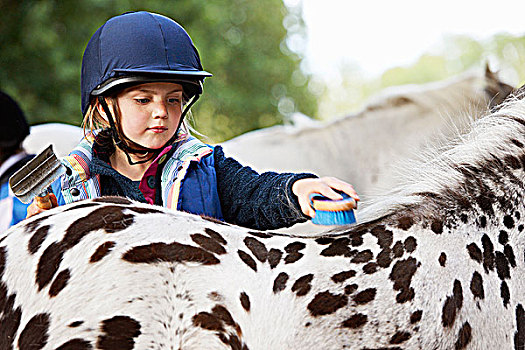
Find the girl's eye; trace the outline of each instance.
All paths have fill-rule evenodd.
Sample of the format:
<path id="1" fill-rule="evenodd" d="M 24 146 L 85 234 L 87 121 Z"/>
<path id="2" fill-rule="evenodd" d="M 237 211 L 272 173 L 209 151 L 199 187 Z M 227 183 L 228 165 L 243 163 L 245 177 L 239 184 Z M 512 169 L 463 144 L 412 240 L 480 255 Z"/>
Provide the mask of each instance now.
<path id="1" fill-rule="evenodd" d="M 145 104 L 149 102 L 149 99 L 147 98 L 137 98 L 134 100 L 140 104 Z"/>
<path id="2" fill-rule="evenodd" d="M 180 98 L 168 98 L 168 102 L 171 104 L 176 104 L 180 102 Z"/>

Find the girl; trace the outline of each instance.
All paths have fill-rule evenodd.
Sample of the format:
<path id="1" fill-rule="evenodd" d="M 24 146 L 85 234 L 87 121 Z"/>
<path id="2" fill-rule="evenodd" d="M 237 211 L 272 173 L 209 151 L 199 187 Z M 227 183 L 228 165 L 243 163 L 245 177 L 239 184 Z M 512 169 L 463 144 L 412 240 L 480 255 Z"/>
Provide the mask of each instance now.
<path id="1" fill-rule="evenodd" d="M 211 217 L 239 225 L 262 230 L 290 226 L 315 215 L 309 204 L 309 194 L 319 193 L 333 199 L 343 198 L 335 190 L 344 192 L 359 201 L 358 196 L 351 185 L 334 178 L 318 178 L 312 174 L 299 174 L 267 172 L 260 174 L 225 156 L 220 146 L 211 147 L 191 136 L 184 122 L 185 115 L 201 95 L 204 79 L 212 75 L 203 70 L 198 53 L 189 36 L 181 26 L 167 17 L 147 12 L 133 12 L 111 18 L 94 33 L 85 50 L 82 63 L 81 84 L 82 110 L 84 117 L 84 129 L 90 129 L 78 147 L 62 161 L 68 171 L 51 186 L 56 196 L 51 198 L 54 206 L 94 197 L 109 195 L 123 196 L 139 201 Z M 28 217 L 43 211 L 33 203 L 28 210 Z"/>

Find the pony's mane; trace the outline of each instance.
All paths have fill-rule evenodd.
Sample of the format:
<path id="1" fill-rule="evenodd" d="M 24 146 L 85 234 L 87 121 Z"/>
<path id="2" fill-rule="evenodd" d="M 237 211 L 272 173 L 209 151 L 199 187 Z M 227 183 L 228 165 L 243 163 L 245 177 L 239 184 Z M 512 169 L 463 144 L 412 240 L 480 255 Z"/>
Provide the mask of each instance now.
<path id="1" fill-rule="evenodd" d="M 465 174 L 472 171 L 489 173 L 494 171 L 494 167 L 505 167 L 505 163 L 520 162 L 516 165 L 525 166 L 525 159 L 521 158 L 525 125 L 525 101 L 519 93 L 511 96 L 500 105 L 497 110 L 490 112 L 473 122 L 464 134 L 457 134 L 454 138 L 441 140 L 440 143 L 430 148 L 417 159 L 403 161 L 404 167 L 398 166 L 399 186 L 370 200 L 367 206 L 358 214 L 360 222 L 367 222 L 413 206 L 429 196 L 438 198 L 445 197 L 453 189 L 458 193 L 470 191 L 462 185 L 465 178 Z"/>

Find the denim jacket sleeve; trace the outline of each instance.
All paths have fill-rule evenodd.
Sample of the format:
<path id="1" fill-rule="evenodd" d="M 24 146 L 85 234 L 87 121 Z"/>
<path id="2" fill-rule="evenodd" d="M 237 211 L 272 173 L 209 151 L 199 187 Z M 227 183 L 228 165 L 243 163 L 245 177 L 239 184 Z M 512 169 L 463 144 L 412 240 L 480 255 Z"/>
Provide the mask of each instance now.
<path id="1" fill-rule="evenodd" d="M 260 174 L 249 167 L 242 166 L 239 162 L 232 158 L 225 156 L 221 146 L 216 146 L 214 152 L 218 191 L 224 218 L 227 222 L 250 228 L 264 230 L 288 227 L 300 222 L 304 222 L 309 218 L 301 212 L 297 197 L 293 194 L 291 189 L 294 182 L 303 178 L 315 178 L 317 175 L 306 173 L 287 173 L 265 172 Z"/>

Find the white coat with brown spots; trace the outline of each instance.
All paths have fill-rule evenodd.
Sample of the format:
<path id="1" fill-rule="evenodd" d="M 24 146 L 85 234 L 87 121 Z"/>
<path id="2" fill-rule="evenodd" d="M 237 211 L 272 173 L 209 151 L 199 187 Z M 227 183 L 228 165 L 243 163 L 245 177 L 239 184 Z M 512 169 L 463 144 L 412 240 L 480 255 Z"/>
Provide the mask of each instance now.
<path id="1" fill-rule="evenodd" d="M 452 147 L 439 152 L 419 169 L 414 181 L 399 189 L 394 202 L 380 209 L 381 214 L 364 223 L 312 238 L 256 232 L 195 216 L 115 198 L 101 198 L 57 208 L 19 224 L 0 237 L 0 349 L 44 349 L 446 349 L 523 349 L 525 345 L 525 266 L 524 255 L 525 101 L 516 101 L 474 124 L 473 131 Z"/>

